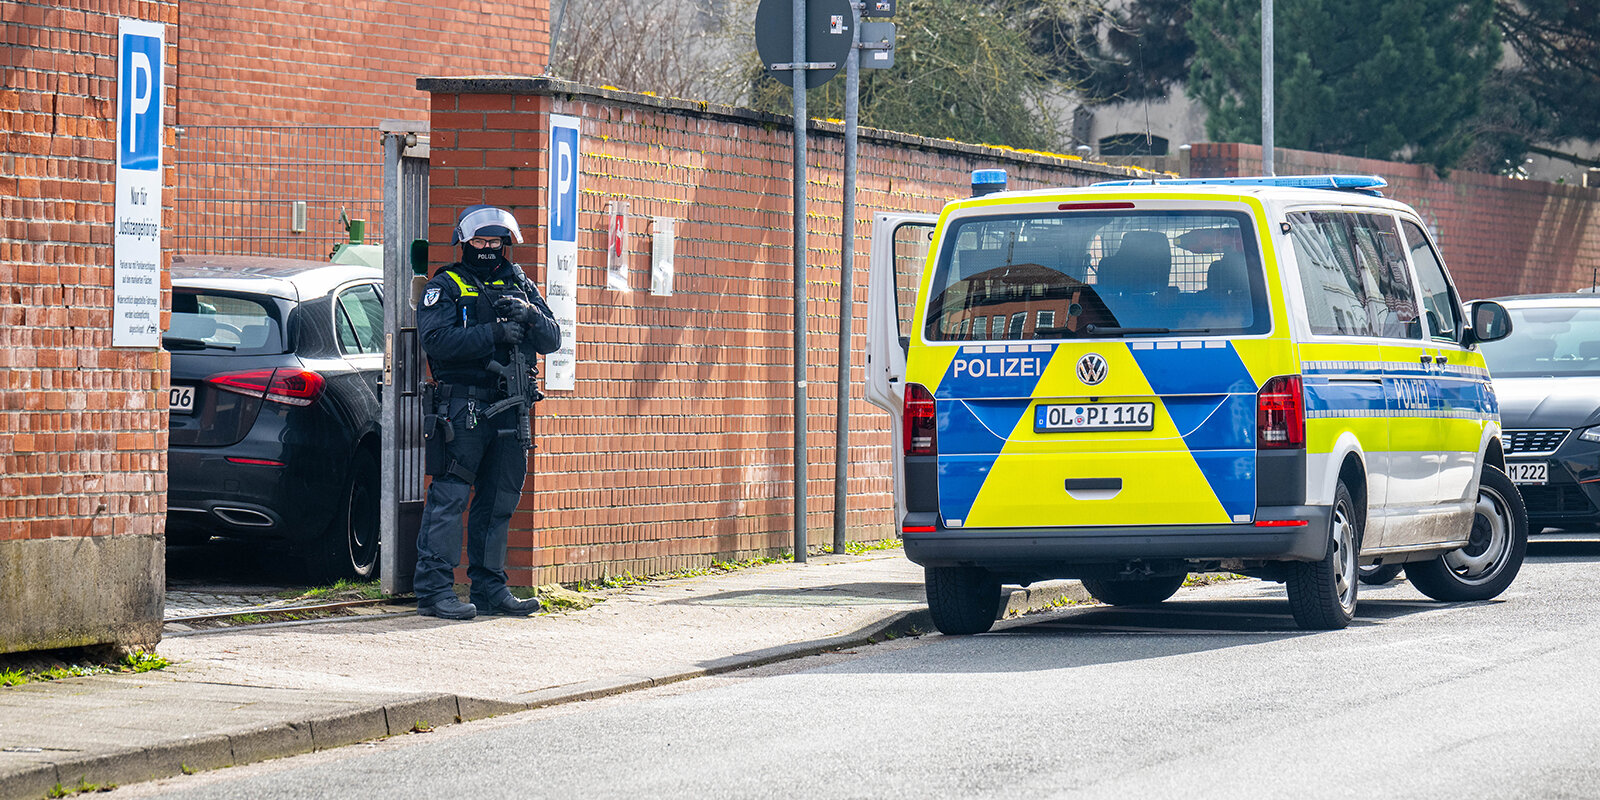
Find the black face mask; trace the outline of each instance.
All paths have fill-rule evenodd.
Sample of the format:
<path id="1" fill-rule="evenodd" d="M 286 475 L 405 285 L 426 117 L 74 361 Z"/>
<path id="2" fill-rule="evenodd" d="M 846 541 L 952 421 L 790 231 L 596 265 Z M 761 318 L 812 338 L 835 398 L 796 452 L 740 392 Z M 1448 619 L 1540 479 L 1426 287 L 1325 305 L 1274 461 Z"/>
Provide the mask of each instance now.
<path id="1" fill-rule="evenodd" d="M 486 276 L 502 266 L 508 264 L 506 247 L 492 248 L 475 248 L 464 242 L 462 248 L 463 254 L 462 261 L 468 268 L 481 275 Z"/>

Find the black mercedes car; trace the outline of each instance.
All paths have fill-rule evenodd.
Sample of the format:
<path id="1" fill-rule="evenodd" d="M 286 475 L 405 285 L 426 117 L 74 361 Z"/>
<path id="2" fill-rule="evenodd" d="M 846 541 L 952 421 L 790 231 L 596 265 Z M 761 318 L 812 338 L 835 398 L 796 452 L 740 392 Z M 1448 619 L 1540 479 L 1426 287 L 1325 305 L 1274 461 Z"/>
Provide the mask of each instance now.
<path id="1" fill-rule="evenodd" d="M 216 536 L 283 545 L 305 558 L 317 579 L 376 577 L 378 568 L 379 494 L 379 383 L 383 362 L 382 271 L 367 267 L 267 257 L 186 255 L 173 258 L 173 317 L 162 343 L 171 356 L 168 522 L 169 543 L 197 542 Z"/>
<path id="2" fill-rule="evenodd" d="M 1506 339 L 1480 345 L 1487 361 L 1499 403 L 1509 476 L 1516 482 L 1527 506 L 1531 534 L 1544 528 L 1593 529 L 1600 521 L 1600 295 L 1585 293 L 1553 295 L 1529 295 L 1499 298 L 1512 319 L 1512 331 Z"/>

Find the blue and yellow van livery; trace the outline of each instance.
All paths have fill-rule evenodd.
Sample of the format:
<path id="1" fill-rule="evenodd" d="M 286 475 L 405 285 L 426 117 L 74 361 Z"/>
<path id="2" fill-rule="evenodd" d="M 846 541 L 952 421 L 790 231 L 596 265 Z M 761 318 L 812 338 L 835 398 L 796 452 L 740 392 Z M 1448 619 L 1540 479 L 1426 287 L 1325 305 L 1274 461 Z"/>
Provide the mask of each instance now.
<path id="1" fill-rule="evenodd" d="M 1173 594 L 1189 572 L 1227 569 L 1287 583 L 1293 615 L 1304 628 L 1342 628 L 1353 617 L 1359 565 L 1405 563 L 1412 582 L 1431 596 L 1452 599 L 1497 595 L 1515 577 L 1525 546 L 1527 522 L 1514 486 L 1504 478 L 1495 394 L 1475 343 L 1505 335 L 1505 311 L 1490 302 L 1464 309 L 1424 227 L 1408 206 L 1376 196 L 1381 179 L 1357 177 L 1129 182 L 1076 189 L 993 193 L 949 204 L 934 224 L 916 297 L 903 326 L 903 376 L 893 353 L 883 356 L 903 435 L 903 533 L 907 555 L 927 569 L 930 607 L 941 630 L 953 633 L 986 631 L 994 619 L 1000 584 L 1074 576 L 1106 603 L 1157 603 Z"/>

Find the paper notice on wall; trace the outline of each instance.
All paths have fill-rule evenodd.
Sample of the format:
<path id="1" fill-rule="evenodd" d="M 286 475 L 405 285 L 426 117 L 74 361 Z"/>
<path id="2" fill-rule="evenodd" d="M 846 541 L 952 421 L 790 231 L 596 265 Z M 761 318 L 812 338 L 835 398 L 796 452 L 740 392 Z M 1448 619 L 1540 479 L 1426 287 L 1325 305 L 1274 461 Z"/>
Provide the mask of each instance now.
<path id="1" fill-rule="evenodd" d="M 116 183 L 114 204 L 112 334 L 113 347 L 151 348 L 160 346 L 162 218 L 162 175 L 164 48 L 165 25 L 140 20 L 120 19 L 119 24 L 117 71 Z"/>
<path id="2" fill-rule="evenodd" d="M 673 294 L 675 237 L 675 219 L 666 217 L 654 217 L 652 222 L 651 283 L 651 295 L 668 296 Z"/>
<path id="3" fill-rule="evenodd" d="M 575 390 L 577 338 L 576 312 L 579 196 L 579 119 L 570 116 L 551 115 L 548 167 L 549 218 L 546 227 L 548 263 L 546 299 L 561 330 L 561 348 L 545 357 L 545 389 L 553 391 Z"/>
<path id="4" fill-rule="evenodd" d="M 626 222 L 629 204 L 625 202 L 612 201 L 607 204 L 608 234 L 607 255 L 608 289 L 624 292 L 630 291 L 627 262 L 628 254 L 628 239 Z"/>

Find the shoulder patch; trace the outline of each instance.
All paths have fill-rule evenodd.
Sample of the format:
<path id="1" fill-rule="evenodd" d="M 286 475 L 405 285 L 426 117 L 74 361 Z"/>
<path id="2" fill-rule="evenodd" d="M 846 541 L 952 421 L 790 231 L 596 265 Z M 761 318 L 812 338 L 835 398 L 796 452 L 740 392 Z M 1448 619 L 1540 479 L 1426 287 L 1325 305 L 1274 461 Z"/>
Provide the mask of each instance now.
<path id="1" fill-rule="evenodd" d="M 441 289 L 437 287 L 430 287 L 425 290 L 422 304 L 426 307 L 430 307 L 436 304 L 441 295 Z"/>

